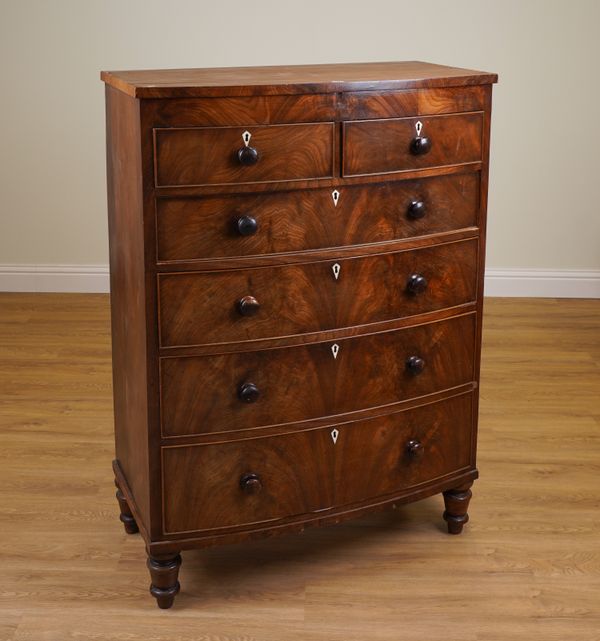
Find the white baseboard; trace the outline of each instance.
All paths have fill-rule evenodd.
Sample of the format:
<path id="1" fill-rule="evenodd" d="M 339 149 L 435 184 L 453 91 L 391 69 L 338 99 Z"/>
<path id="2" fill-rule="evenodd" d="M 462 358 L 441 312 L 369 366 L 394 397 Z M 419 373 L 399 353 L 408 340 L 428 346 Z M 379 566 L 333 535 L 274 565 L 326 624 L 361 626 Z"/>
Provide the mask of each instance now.
<path id="1" fill-rule="evenodd" d="M 107 265 L 13 265 L 0 265 L 0 291 L 9 292 L 68 292 L 91 293 L 109 293 L 109 270 Z"/>
<path id="2" fill-rule="evenodd" d="M 562 298 L 600 298 L 600 270 L 567 270 L 521 269 L 514 268 L 500 269 L 491 268 L 486 271 L 485 288 L 485 295 L 492 297 L 539 297 Z M 108 265 L 16 265 L 0 265 L 0 291 L 11 292 L 71 292 L 104 293 L 109 291 Z"/>
<path id="3" fill-rule="evenodd" d="M 486 270 L 484 295 L 491 297 L 587 298 L 600 298 L 600 270 L 561 270 L 508 268 L 502 269 L 491 268 Z"/>

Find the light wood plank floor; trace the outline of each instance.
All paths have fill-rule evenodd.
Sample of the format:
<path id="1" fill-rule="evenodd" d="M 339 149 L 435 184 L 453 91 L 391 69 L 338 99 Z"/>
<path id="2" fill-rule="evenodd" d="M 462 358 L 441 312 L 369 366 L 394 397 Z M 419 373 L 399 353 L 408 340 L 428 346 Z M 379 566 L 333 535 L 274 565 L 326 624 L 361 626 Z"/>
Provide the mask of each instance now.
<path id="1" fill-rule="evenodd" d="M 585 641 L 600 640 L 600 301 L 491 299 L 486 304 L 479 453 L 480 480 L 475 483 L 470 523 L 461 537 L 444 534 L 440 497 L 340 526 L 260 542 L 185 554 L 181 573 L 182 591 L 171 611 L 159 611 L 149 594 L 144 548 L 139 536 L 126 537 L 118 518 L 111 473 L 112 433 L 108 298 L 102 295 L 4 294 L 0 296 L 0 413 L 2 482 L 0 488 L 0 639 L 15 641 L 228 641 L 503 640 Z"/>

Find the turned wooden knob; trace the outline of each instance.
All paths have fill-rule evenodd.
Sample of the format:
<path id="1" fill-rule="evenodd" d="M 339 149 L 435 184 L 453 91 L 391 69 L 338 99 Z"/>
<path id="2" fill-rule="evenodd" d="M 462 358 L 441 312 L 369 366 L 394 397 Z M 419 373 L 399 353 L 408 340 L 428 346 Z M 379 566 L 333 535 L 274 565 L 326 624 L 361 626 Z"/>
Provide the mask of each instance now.
<path id="1" fill-rule="evenodd" d="M 431 148 L 431 141 L 428 137 L 418 136 L 411 140 L 410 146 L 410 150 L 411 154 L 418 156 L 427 154 Z"/>
<path id="2" fill-rule="evenodd" d="M 245 166 L 249 166 L 253 165 L 257 163 L 259 159 L 259 154 L 256 148 L 252 147 L 248 145 L 240 148 L 237 153 L 237 156 L 240 163 Z"/>
<path id="3" fill-rule="evenodd" d="M 424 369 L 426 364 L 423 358 L 415 355 L 409 357 L 406 361 L 406 367 L 409 372 L 414 375 L 418 375 L 422 373 Z"/>
<path id="4" fill-rule="evenodd" d="M 237 306 L 239 313 L 243 316 L 252 316 L 256 314 L 260 309 L 260 305 L 256 298 L 252 296 L 245 296 L 237 302 Z"/>
<path id="5" fill-rule="evenodd" d="M 238 396 L 240 400 L 246 403 L 253 403 L 257 401 L 260 395 L 260 392 L 258 388 L 255 384 L 249 382 L 241 385 L 238 391 Z"/>
<path id="6" fill-rule="evenodd" d="M 258 224 L 255 218 L 248 215 L 244 215 L 239 218 L 236 223 L 236 227 L 238 232 L 241 236 L 250 236 L 254 234 L 258 231 Z"/>
<path id="7" fill-rule="evenodd" d="M 418 439 L 412 439 L 407 442 L 406 446 L 406 450 L 409 455 L 413 458 L 419 458 L 423 455 L 424 451 L 424 446 Z"/>
<path id="8" fill-rule="evenodd" d="M 243 475 L 240 479 L 240 487 L 245 493 L 249 495 L 256 494 L 260 492 L 262 488 L 262 484 L 260 479 L 258 475 L 253 473 L 248 473 Z"/>
<path id="9" fill-rule="evenodd" d="M 419 274 L 415 273 L 410 276 L 407 283 L 406 288 L 409 293 L 413 294 L 417 294 L 421 293 L 425 291 L 428 285 L 427 279 L 423 276 Z"/>
<path id="10" fill-rule="evenodd" d="M 420 219 L 425 216 L 426 211 L 426 207 L 424 201 L 416 200 L 411 202 L 408 208 L 407 212 L 409 217 L 413 219 Z"/>

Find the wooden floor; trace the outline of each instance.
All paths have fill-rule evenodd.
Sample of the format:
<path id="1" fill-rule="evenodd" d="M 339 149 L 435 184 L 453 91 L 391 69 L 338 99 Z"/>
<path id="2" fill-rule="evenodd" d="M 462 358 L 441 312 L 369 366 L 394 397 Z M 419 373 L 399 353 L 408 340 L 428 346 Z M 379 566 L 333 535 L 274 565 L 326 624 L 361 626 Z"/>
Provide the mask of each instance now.
<path id="1" fill-rule="evenodd" d="M 2 480 L 0 492 L 0 640 L 155 641 L 368 641 L 506 640 L 583 641 L 600 640 L 600 301 L 493 299 L 486 303 L 479 453 L 480 480 L 475 483 L 470 522 L 462 536 L 452 537 L 444 533 L 440 497 L 340 526 L 277 539 L 200 552 L 185 552 L 181 573 L 182 591 L 171 611 L 159 611 L 149 593 L 144 547 L 139 536 L 126 536 L 118 519 L 110 462 L 113 454 L 112 433 L 108 297 L 101 295 L 0 294 L 0 445 Z"/>

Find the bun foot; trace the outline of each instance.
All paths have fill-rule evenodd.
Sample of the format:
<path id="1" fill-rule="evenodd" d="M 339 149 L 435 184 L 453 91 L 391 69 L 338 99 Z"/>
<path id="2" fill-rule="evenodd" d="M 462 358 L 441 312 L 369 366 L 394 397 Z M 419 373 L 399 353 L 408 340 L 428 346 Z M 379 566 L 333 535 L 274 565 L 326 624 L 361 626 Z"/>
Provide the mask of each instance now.
<path id="1" fill-rule="evenodd" d="M 134 517 L 130 509 L 126 499 L 123 493 L 119 487 L 115 479 L 115 486 L 117 487 L 116 496 L 119 505 L 120 513 L 120 519 L 124 526 L 125 532 L 128 534 L 134 534 L 140 531 Z"/>
<path id="2" fill-rule="evenodd" d="M 470 488 L 473 482 L 469 482 L 457 488 L 443 492 L 445 507 L 443 517 L 447 524 L 449 534 L 459 534 L 463 531 L 463 526 L 468 522 L 469 518 L 467 511 L 472 494 Z"/>
<path id="3" fill-rule="evenodd" d="M 166 556 L 156 557 L 149 556 L 147 564 L 151 577 L 150 593 L 157 601 L 158 608 L 165 609 L 170 608 L 173 604 L 175 596 L 179 593 L 180 589 L 178 578 L 179 569 L 181 565 L 181 556 L 178 554 Z"/>

